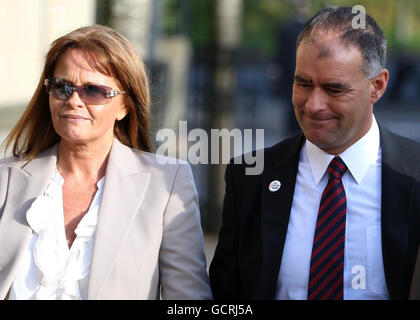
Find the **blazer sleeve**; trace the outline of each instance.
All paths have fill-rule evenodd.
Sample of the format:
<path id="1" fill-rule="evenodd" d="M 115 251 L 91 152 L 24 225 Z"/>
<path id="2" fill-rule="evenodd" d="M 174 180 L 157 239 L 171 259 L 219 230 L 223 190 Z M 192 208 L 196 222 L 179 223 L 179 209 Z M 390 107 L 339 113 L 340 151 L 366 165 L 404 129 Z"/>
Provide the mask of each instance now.
<path id="1" fill-rule="evenodd" d="M 2 215 L 5 203 L 8 185 L 9 168 L 0 164 L 0 219 Z"/>
<path id="2" fill-rule="evenodd" d="M 214 299 L 236 299 L 241 298 L 241 288 L 240 275 L 238 265 L 238 255 L 239 223 L 234 203 L 234 187 L 232 169 L 232 163 L 227 166 L 225 174 L 226 188 L 222 214 L 223 218 L 222 222 L 222 226 L 220 230 L 218 242 L 213 259 L 211 263 L 209 272 L 210 276 L 210 281 Z"/>
<path id="3" fill-rule="evenodd" d="M 193 178 L 190 166 L 187 162 L 179 165 L 175 178 L 172 191 L 163 217 L 163 236 L 161 248 L 159 255 L 159 263 L 161 290 L 161 295 L 163 299 L 186 299 L 190 300 L 199 299 L 211 299 L 212 297 L 208 276 L 206 269 L 206 261 L 204 249 L 204 242 L 198 203 L 198 197 Z"/>

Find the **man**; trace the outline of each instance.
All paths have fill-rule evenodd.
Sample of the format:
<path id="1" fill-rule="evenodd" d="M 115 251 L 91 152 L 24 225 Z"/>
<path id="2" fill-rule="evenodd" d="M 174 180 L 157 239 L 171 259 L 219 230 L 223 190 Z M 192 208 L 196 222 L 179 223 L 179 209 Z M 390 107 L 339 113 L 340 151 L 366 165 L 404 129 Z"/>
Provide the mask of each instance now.
<path id="1" fill-rule="evenodd" d="M 265 150 L 264 172 L 258 176 L 245 175 L 245 165 L 228 164 L 226 171 L 226 190 L 223 212 L 223 222 L 216 251 L 210 267 L 210 280 L 214 298 L 265 299 L 408 299 L 420 235 L 420 144 L 399 136 L 378 125 L 373 114 L 373 106 L 385 92 L 389 75 L 385 68 L 386 40 L 382 31 L 372 18 L 366 14 L 366 27 L 362 29 L 353 28 L 352 8 L 339 7 L 321 10 L 306 23 L 297 40 L 297 56 L 292 98 L 296 117 L 303 133 Z"/>

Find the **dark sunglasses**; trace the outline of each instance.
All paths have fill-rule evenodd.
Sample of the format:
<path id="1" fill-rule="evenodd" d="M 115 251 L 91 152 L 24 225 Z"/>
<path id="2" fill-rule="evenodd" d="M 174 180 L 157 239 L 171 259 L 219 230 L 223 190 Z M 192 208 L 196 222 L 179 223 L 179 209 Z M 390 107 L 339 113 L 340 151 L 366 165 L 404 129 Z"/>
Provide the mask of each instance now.
<path id="1" fill-rule="evenodd" d="M 68 100 L 75 91 L 77 91 L 80 98 L 84 103 L 91 105 L 97 105 L 106 104 L 110 102 L 112 98 L 125 93 L 124 91 L 112 90 L 114 89 L 102 85 L 88 84 L 77 86 L 70 82 L 64 79 L 54 77 L 50 77 L 44 80 L 44 84 L 46 88 L 46 92 L 50 94 L 52 93 L 54 98 L 64 101 Z"/>

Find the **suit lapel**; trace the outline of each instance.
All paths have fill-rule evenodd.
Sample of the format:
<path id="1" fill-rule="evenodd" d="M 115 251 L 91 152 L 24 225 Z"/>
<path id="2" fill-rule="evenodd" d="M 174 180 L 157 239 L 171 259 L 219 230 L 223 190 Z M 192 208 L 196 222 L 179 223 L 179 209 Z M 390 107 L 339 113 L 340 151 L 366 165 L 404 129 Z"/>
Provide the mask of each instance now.
<path id="1" fill-rule="evenodd" d="M 404 150 L 405 147 L 400 138 L 385 129 L 380 127 L 382 154 L 382 216 L 381 220 L 382 230 L 382 247 L 385 276 L 391 299 L 407 299 L 407 291 L 405 288 L 406 279 L 400 277 L 408 272 L 406 272 L 407 257 L 412 253 L 408 252 L 409 245 L 408 240 L 409 238 L 410 214 L 413 210 L 411 206 L 414 195 L 414 187 L 415 181 L 413 177 L 412 170 L 418 166 L 418 164 L 410 163 L 410 158 L 400 156 L 410 154 L 410 150 Z"/>
<path id="2" fill-rule="evenodd" d="M 420 245 L 418 248 L 415 266 L 412 279 L 411 284 L 409 299 L 412 300 L 420 300 Z"/>
<path id="3" fill-rule="evenodd" d="M 259 284 L 256 291 L 256 299 L 273 299 L 275 293 L 278 275 L 287 231 L 294 191 L 298 166 L 300 151 L 304 141 L 304 136 L 300 135 L 282 143 L 272 150 L 272 154 L 268 153 L 265 155 L 266 163 L 262 180 L 262 200 L 261 223 L 262 245 L 262 263 Z M 275 180 L 279 180 L 281 184 L 280 190 L 272 193 L 269 188 L 270 183 Z"/>
<path id="4" fill-rule="evenodd" d="M 20 258 L 29 241 L 32 231 L 27 222 L 26 217 L 26 213 L 36 197 L 42 194 L 46 188 L 56 166 L 57 158 L 57 146 L 54 146 L 35 159 L 30 161 L 21 167 L 16 166 L 10 167 L 10 176 L 7 196 L 7 200 L 0 223 L 0 250 L 2 257 L 0 264 L 0 298 L 4 298 L 8 291 L 14 278 Z"/>
<path id="5" fill-rule="evenodd" d="M 88 299 L 98 299 L 104 287 L 105 282 L 109 277 L 115 264 L 118 253 L 129 229 L 132 224 L 141 204 L 149 183 L 150 173 L 146 172 L 140 172 L 135 162 L 133 151 L 115 139 L 110 154 L 107 167 L 104 189 L 100 209 L 98 215 L 98 222 L 93 253 L 88 294 Z"/>

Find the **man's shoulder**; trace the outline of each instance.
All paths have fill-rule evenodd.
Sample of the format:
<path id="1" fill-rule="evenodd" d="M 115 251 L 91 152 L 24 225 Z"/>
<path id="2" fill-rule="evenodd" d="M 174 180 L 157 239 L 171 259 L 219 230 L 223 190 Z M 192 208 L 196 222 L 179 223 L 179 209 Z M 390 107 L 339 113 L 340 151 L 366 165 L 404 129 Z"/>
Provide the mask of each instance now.
<path id="1" fill-rule="evenodd" d="M 246 153 L 236 157 L 232 158 L 228 166 L 228 170 L 232 170 L 233 174 L 252 176 L 252 174 L 245 174 L 247 169 L 256 165 L 256 163 L 249 160 L 263 161 L 263 169 L 275 165 L 280 161 L 287 162 L 297 162 L 299 159 L 299 154 L 305 139 L 303 133 L 295 136 L 287 138 L 272 146 Z"/>
<path id="2" fill-rule="evenodd" d="M 265 159 L 278 158 L 276 157 L 282 156 L 289 155 L 293 153 L 299 152 L 304 142 L 305 138 L 303 134 L 299 134 L 292 137 L 285 138 L 285 139 L 269 147 L 265 147 L 264 149 L 260 150 L 255 150 L 249 153 L 243 154 L 238 157 L 243 157 L 249 154 L 255 155 L 257 151 L 263 152 Z M 230 162 L 233 162 L 234 157 Z"/>
<path id="3" fill-rule="evenodd" d="M 397 167 L 406 170 L 407 174 L 411 175 L 417 173 L 420 179 L 420 142 L 398 134 L 382 126 L 380 132 L 381 138 L 381 146 L 383 163 L 392 167 Z"/>
<path id="4" fill-rule="evenodd" d="M 381 145 L 383 149 L 387 152 L 398 153 L 401 155 L 407 155 L 411 157 L 420 158 L 420 142 L 396 133 L 390 130 L 385 127 L 381 127 L 380 133 L 381 139 Z"/>
<path id="5" fill-rule="evenodd" d="M 265 149 L 265 154 L 267 158 L 275 158 L 283 156 L 289 156 L 292 154 L 298 153 L 302 147 L 302 146 L 304 142 L 305 138 L 303 134 L 299 134 L 292 137 L 287 138 L 272 146 Z"/>

